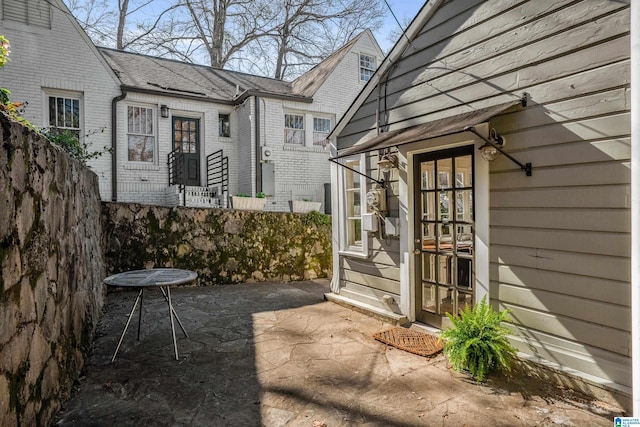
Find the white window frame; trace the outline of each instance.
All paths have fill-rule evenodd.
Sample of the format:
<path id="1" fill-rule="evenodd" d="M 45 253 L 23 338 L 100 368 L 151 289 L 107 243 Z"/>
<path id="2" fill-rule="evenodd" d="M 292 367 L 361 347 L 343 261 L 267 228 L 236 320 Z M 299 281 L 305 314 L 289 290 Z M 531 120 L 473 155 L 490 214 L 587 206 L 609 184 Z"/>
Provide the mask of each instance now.
<path id="1" fill-rule="evenodd" d="M 79 92 L 75 92 L 54 90 L 45 90 L 44 93 L 45 97 L 44 108 L 44 127 L 53 132 L 57 129 L 62 130 L 68 130 L 74 133 L 77 133 L 79 142 L 83 142 L 84 136 L 84 125 L 83 94 Z M 49 105 L 51 98 L 59 99 L 63 99 L 66 107 L 66 101 L 77 101 L 78 105 L 78 126 L 70 126 L 66 124 L 66 116 L 65 119 L 65 123 L 59 124 L 56 119 L 55 125 L 51 123 L 50 107 Z"/>
<path id="2" fill-rule="evenodd" d="M 221 138 L 231 138 L 231 112 L 219 111 L 218 116 L 218 137 Z M 227 116 L 228 120 L 228 135 L 224 135 L 222 131 L 221 124 L 222 115 L 223 116 Z"/>
<path id="3" fill-rule="evenodd" d="M 366 177 L 360 175 L 345 167 L 340 167 L 339 181 L 341 190 L 339 204 L 340 211 L 339 215 L 340 248 L 339 253 L 342 255 L 361 258 L 368 258 L 369 254 L 368 247 L 368 233 L 362 229 L 362 222 L 360 219 L 360 245 L 354 245 L 349 242 L 350 238 L 349 231 L 350 227 L 349 222 L 354 220 L 357 213 L 350 209 L 350 197 L 349 193 L 355 192 L 349 186 L 353 179 L 357 176 L 360 184 L 359 189 L 359 195 L 360 217 L 366 210 L 366 195 L 368 182 Z M 351 168 L 357 169 L 362 173 L 366 173 L 366 156 L 363 154 L 343 159 L 342 164 Z"/>
<path id="4" fill-rule="evenodd" d="M 305 146 L 305 142 L 306 138 L 305 134 L 306 130 L 305 121 L 305 115 L 300 113 L 288 112 L 290 113 L 284 113 L 284 144 L 291 145 L 301 146 Z M 288 126 L 290 124 L 290 120 L 288 120 L 288 116 L 300 118 L 302 126 L 301 128 Z M 289 133 L 293 133 L 294 135 L 301 134 L 301 142 L 288 142 L 293 139 L 289 137 Z"/>
<path id="5" fill-rule="evenodd" d="M 313 117 L 313 145 L 319 145 L 324 147 L 327 143 L 327 138 L 331 131 L 332 127 L 332 122 L 331 118 L 325 117 Z M 325 130 L 317 129 L 316 124 L 321 121 L 325 124 L 328 122 L 328 128 Z"/>
<path id="6" fill-rule="evenodd" d="M 157 106 L 146 104 L 126 104 L 126 126 L 125 130 L 126 136 L 125 140 L 126 142 L 126 161 L 129 163 L 151 165 L 157 165 L 158 161 L 158 137 L 157 133 L 158 121 Z M 152 145 L 153 149 L 153 154 L 151 160 L 131 160 L 129 156 L 129 140 L 130 136 L 152 137 L 153 141 Z M 145 109 L 152 114 L 151 124 L 153 125 L 150 134 L 148 131 L 142 132 L 140 128 L 131 130 L 129 120 L 129 112 L 131 108 Z"/>
<path id="7" fill-rule="evenodd" d="M 359 53 L 359 81 L 364 83 L 368 82 L 375 72 L 377 65 L 377 60 L 376 56 L 363 53 Z"/>

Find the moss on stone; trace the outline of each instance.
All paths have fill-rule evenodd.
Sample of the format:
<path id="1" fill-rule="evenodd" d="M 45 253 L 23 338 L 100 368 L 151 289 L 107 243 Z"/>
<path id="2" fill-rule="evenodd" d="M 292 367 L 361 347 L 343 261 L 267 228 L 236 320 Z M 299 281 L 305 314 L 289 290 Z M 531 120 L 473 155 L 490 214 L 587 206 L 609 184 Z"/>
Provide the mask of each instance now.
<path id="1" fill-rule="evenodd" d="M 9 385 L 9 408 L 15 411 L 18 419 L 19 424 L 22 417 L 26 402 L 24 398 L 23 393 L 26 383 L 26 375 L 30 366 L 28 361 L 23 361 L 19 366 L 16 372 L 8 373 L 7 377 Z"/>

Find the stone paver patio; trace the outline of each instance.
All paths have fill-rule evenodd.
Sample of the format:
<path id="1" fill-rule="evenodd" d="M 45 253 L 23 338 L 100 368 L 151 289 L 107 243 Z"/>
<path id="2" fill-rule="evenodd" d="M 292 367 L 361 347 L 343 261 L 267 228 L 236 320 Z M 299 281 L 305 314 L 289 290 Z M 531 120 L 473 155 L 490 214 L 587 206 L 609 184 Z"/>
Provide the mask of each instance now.
<path id="1" fill-rule="evenodd" d="M 328 281 L 246 284 L 228 286 L 176 288 L 171 292 L 175 307 L 190 336 L 186 339 L 176 324 L 180 361 L 175 361 L 166 305 L 159 292 L 146 292 L 141 340 L 136 342 L 137 315 L 135 316 L 115 362 L 110 361 L 135 296 L 133 292 L 109 292 L 92 353 L 75 394 L 53 423 L 63 426 L 396 426 L 541 426 L 556 425 L 579 426 L 611 426 L 613 417 L 619 410 L 598 402 L 590 402 L 570 393 L 519 374 L 509 382 L 495 376 L 482 386 L 450 370 L 443 354 L 428 359 L 389 347 L 373 339 L 372 334 L 392 326 L 379 320 L 323 300 L 323 293 L 328 291 Z"/>

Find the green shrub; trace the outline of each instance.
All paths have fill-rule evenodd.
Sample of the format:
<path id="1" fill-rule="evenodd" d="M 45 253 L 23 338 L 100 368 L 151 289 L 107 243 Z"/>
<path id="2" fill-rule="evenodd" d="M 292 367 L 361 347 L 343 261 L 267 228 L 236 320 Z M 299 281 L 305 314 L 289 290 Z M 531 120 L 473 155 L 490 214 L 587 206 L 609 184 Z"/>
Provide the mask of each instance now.
<path id="1" fill-rule="evenodd" d="M 456 371 L 467 370 L 478 381 L 483 381 L 490 371 L 498 369 L 508 373 L 511 369 L 511 363 L 517 351 L 509 342 L 507 338 L 509 330 L 500 324 L 507 319 L 508 313 L 507 309 L 496 313 L 484 298 L 472 308 L 467 305 L 458 316 L 454 316 L 449 313 L 446 314 L 453 324 L 453 327 L 443 332 L 441 336 L 444 342 L 443 347 L 444 353 L 448 356 L 450 364 Z"/>
<path id="2" fill-rule="evenodd" d="M 301 220 L 303 224 L 307 226 L 312 225 L 322 226 L 323 225 L 331 225 L 331 216 L 321 213 L 317 211 L 310 211 L 302 216 Z"/>
<path id="3" fill-rule="evenodd" d="M 42 129 L 42 134 L 50 140 L 54 144 L 59 146 L 63 149 L 73 158 L 78 160 L 84 165 L 86 165 L 88 161 L 99 157 L 106 153 L 111 153 L 112 151 L 111 147 L 105 147 L 99 151 L 90 151 L 89 143 L 80 141 L 76 133 L 68 129 L 50 128 Z M 92 131 L 88 134 L 84 136 L 84 140 L 92 135 L 100 132 L 104 132 L 104 128 L 102 128 L 97 131 Z"/>

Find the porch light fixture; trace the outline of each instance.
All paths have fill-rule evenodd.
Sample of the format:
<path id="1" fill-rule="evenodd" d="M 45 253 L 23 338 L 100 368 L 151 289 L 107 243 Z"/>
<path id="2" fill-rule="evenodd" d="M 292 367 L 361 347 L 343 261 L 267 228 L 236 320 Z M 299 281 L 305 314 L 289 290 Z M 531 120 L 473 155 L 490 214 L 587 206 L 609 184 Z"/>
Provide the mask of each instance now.
<path id="1" fill-rule="evenodd" d="M 493 160 L 498 157 L 499 154 L 502 154 L 521 168 L 526 174 L 526 176 L 532 176 L 532 164 L 530 163 L 523 164 L 502 149 L 505 143 L 505 139 L 501 136 L 492 128 L 490 131 L 490 135 L 489 139 L 480 134 L 473 126 L 467 126 L 462 130 L 473 133 L 485 142 L 479 149 L 483 158 L 489 161 Z"/>
<path id="2" fill-rule="evenodd" d="M 492 128 L 490 131 L 490 140 L 493 140 L 494 144 L 487 142 L 479 148 L 480 151 L 483 158 L 488 161 L 492 161 L 496 159 L 500 154 L 498 148 L 504 148 L 505 143 L 505 139 L 501 136 Z"/>
<path id="3" fill-rule="evenodd" d="M 169 109 L 167 105 L 164 104 L 160 106 L 160 109 L 161 117 L 166 118 L 170 117 L 169 116 Z"/>
<path id="4" fill-rule="evenodd" d="M 387 153 L 380 156 L 380 160 L 377 162 L 378 168 L 381 172 L 386 173 L 390 172 L 392 168 L 397 168 L 398 164 L 398 160 L 396 155 Z"/>

